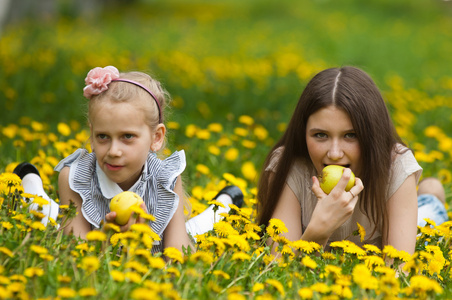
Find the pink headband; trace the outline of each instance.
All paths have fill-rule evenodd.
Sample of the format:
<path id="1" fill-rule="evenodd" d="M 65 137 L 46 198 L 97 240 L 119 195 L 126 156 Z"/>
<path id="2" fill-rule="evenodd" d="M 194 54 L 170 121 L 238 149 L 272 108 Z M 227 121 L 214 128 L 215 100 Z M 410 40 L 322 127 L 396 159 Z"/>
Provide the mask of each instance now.
<path id="1" fill-rule="evenodd" d="M 93 95 L 97 95 L 108 89 L 108 85 L 113 81 L 117 81 L 130 83 L 135 85 L 143 89 L 151 95 L 158 107 L 159 111 L 159 123 L 162 123 L 162 117 L 161 108 L 160 104 L 157 99 L 154 95 L 148 88 L 141 84 L 135 81 L 127 79 L 119 78 L 119 72 L 117 68 L 112 66 L 108 66 L 104 68 L 97 67 L 89 71 L 88 75 L 85 79 L 84 97 L 90 100 Z"/>

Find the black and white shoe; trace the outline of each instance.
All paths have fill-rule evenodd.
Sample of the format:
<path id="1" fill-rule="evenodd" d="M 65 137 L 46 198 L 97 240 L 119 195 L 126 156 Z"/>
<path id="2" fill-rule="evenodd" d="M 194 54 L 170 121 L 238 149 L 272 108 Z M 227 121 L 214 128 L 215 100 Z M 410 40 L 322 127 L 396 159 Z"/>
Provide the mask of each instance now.
<path id="1" fill-rule="evenodd" d="M 40 176 L 40 174 L 38 170 L 33 164 L 27 162 L 23 162 L 17 166 L 16 167 L 13 172 L 14 173 L 16 174 L 22 179 L 28 174 L 32 173 L 37 175 Z"/>
<path id="2" fill-rule="evenodd" d="M 212 199 L 217 199 L 220 195 L 225 194 L 231 197 L 233 204 L 240 208 L 241 208 L 244 202 L 244 196 L 240 188 L 234 185 L 224 187 L 221 191 L 220 189 L 219 193 Z"/>

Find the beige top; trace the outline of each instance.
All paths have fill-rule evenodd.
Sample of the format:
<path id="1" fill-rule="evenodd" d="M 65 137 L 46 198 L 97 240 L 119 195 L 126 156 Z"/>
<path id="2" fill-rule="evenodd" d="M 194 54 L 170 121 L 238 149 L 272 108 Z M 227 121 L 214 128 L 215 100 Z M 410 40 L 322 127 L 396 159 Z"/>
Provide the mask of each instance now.
<path id="1" fill-rule="evenodd" d="M 317 199 L 311 190 L 312 182 L 312 177 L 317 175 L 314 166 L 310 163 L 308 165 L 301 160 L 297 160 L 292 167 L 288 175 L 286 182 L 296 196 L 301 206 L 302 220 L 302 225 L 303 231 L 308 225 L 317 202 Z M 357 223 L 364 227 L 368 236 L 372 232 L 375 226 L 361 211 L 357 205 L 351 217 L 332 234 L 327 244 L 336 241 L 348 240 L 358 245 L 372 244 L 382 248 L 382 235 L 380 230 L 376 231 L 370 240 L 365 239 L 363 243 L 360 242 L 360 237 L 352 234 L 357 228 Z M 414 173 L 416 178 L 416 184 L 422 173 L 422 169 L 414 157 L 411 150 L 404 153 L 397 155 L 391 169 L 390 182 L 387 194 L 387 200 L 393 195 L 402 184 L 408 176 Z M 266 171 L 271 171 L 275 169 L 283 148 L 278 148 L 275 152 L 273 157 Z"/>

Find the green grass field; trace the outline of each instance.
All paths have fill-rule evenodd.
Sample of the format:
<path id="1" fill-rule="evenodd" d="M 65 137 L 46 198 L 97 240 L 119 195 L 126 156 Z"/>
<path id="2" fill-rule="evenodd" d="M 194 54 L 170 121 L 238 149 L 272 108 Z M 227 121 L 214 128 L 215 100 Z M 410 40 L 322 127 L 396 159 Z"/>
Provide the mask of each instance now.
<path id="1" fill-rule="evenodd" d="M 80 248 L 53 228 L 42 231 L 11 216 L 6 207 L 12 198 L 5 180 L 1 186 L 3 195 L 2 226 L 0 240 L 0 300 L 4 289 L 13 298 L 21 298 L 84 297 L 94 293 L 110 299 L 145 299 L 154 292 L 162 298 L 217 298 L 240 297 L 267 299 L 290 298 L 319 298 L 451 297 L 450 228 L 440 228 L 436 233 L 424 231 L 418 243 L 418 257 L 410 261 L 419 263 L 409 276 L 391 280 L 392 272 L 380 266 L 381 253 L 338 246 L 339 250 L 331 258 L 326 254 L 312 255 L 308 250 L 298 257 L 292 257 L 282 241 L 283 260 L 275 260 L 264 247 L 252 238 L 253 229 L 244 225 L 254 220 L 257 177 L 267 152 L 281 135 L 306 84 L 313 75 L 324 68 L 352 64 L 367 71 L 381 88 L 399 134 L 413 150 L 426 176 L 437 176 L 444 182 L 449 204 L 452 198 L 452 55 L 452 3 L 445 1 L 397 0 L 293 1 L 159 1 L 141 0 L 128 5 L 111 4 L 96 16 L 79 15 L 70 1 L 59 1 L 59 14 L 45 19 L 29 19 L 6 25 L 0 37 L 0 173 L 8 174 L 20 161 L 31 161 L 39 167 L 50 196 L 57 198 L 57 174 L 52 170 L 59 160 L 87 143 L 89 136 L 86 124 L 86 101 L 83 97 L 84 78 L 89 70 L 98 66 L 114 65 L 121 71 L 139 70 L 153 74 L 171 94 L 173 99 L 167 125 L 169 130 L 166 154 L 183 148 L 187 153 L 187 164 L 184 179 L 195 214 L 203 210 L 211 196 L 229 181 L 238 185 L 247 193 L 242 219 L 235 224 L 235 231 L 246 240 L 248 247 L 229 240 L 217 232 L 212 233 L 210 243 L 200 245 L 201 254 L 180 259 L 178 263 L 165 265 L 163 261 L 146 258 L 146 269 L 130 267 L 136 261 L 132 251 L 118 258 L 100 251 L 101 243 L 96 238 Z M 45 247 L 54 259 L 39 258 L 31 246 Z M 87 257 L 100 264 L 91 270 Z M 426 248 L 424 243 L 427 237 L 436 248 Z M 372 272 L 367 272 L 358 266 L 369 265 Z M 368 278 L 368 286 L 357 279 Z M 36 233 L 28 236 L 26 228 Z M 40 242 L 37 237 L 48 237 Z"/>

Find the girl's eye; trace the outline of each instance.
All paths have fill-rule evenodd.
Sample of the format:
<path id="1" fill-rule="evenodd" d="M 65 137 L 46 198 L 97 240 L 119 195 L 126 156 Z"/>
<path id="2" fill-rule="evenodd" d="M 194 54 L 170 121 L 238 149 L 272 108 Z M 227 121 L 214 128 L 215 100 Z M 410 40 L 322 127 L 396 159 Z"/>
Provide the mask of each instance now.
<path id="1" fill-rule="evenodd" d="M 328 137 L 327 134 L 320 132 L 321 133 L 316 133 L 315 132 L 314 137 L 319 138 L 323 138 L 321 139 L 326 138 Z"/>
<path id="2" fill-rule="evenodd" d="M 105 134 L 98 134 L 97 137 L 99 140 L 104 140 L 108 138 L 109 137 Z"/>
<path id="3" fill-rule="evenodd" d="M 347 133 L 345 136 L 345 138 L 352 139 L 356 139 L 357 137 L 356 133 Z"/>
<path id="4" fill-rule="evenodd" d="M 124 134 L 124 138 L 127 139 L 131 139 L 135 136 L 132 134 Z"/>

